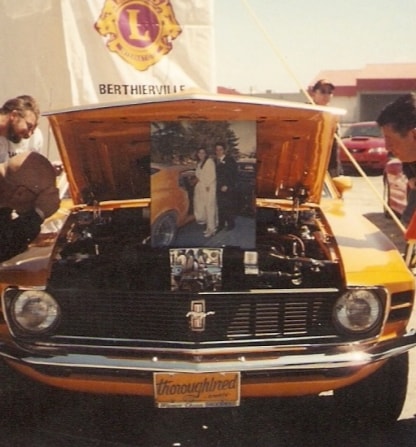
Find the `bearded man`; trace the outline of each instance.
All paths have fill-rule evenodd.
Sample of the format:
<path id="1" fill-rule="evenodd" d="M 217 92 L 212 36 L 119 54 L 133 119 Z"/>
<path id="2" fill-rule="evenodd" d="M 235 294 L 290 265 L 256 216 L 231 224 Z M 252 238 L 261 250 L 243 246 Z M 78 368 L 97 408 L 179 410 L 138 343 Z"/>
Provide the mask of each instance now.
<path id="1" fill-rule="evenodd" d="M 0 136 L 3 136 L 14 143 L 18 143 L 23 139 L 29 138 L 35 130 L 37 126 L 40 114 L 38 105 L 35 99 L 29 95 L 22 95 L 8 100 L 7 100 L 0 109 Z"/>

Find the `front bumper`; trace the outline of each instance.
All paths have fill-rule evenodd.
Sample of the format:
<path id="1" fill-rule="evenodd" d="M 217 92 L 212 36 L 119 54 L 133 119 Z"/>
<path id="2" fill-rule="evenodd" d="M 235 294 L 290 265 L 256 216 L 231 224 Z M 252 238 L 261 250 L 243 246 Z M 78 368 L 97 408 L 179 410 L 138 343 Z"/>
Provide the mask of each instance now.
<path id="1" fill-rule="evenodd" d="M 79 353 L 74 353 L 43 356 L 36 356 L 7 345 L 0 345 L 0 356 L 34 369 L 47 373 L 49 369 L 54 374 L 76 372 L 90 374 L 105 374 L 140 373 L 165 372 L 170 373 L 180 372 L 185 373 L 236 372 L 246 373 L 255 372 L 292 372 L 296 371 L 313 372 L 360 368 L 402 354 L 416 346 L 416 332 L 413 330 L 399 338 L 385 341 L 369 346 L 363 346 L 353 343 L 319 352 L 313 352 L 307 348 L 299 353 L 283 353 L 277 350 L 274 354 L 260 355 L 251 358 L 251 354 L 242 354 L 225 359 L 218 356 L 207 360 L 197 350 L 183 360 L 172 357 L 151 355 L 138 357 L 125 357 L 109 353 L 103 354 Z"/>

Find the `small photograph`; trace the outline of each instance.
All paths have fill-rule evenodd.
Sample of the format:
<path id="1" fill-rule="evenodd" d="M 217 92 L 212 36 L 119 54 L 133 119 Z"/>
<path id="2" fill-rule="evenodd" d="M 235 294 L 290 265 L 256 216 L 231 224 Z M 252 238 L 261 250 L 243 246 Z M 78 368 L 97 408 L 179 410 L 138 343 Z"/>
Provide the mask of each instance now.
<path id="1" fill-rule="evenodd" d="M 203 246 L 207 247 L 230 246 L 253 250 L 255 245 L 256 154 L 256 123 L 249 121 L 221 121 L 215 122 L 193 121 L 181 121 L 179 122 L 154 122 L 151 126 L 151 159 L 152 171 L 151 182 L 152 246 L 163 247 Z"/>
<path id="2" fill-rule="evenodd" d="M 187 291 L 192 292 L 213 291 L 217 291 L 221 290 L 222 278 L 222 249 L 215 249 L 203 247 L 188 249 L 186 248 L 170 249 L 171 281 L 171 289 L 174 291 Z"/>

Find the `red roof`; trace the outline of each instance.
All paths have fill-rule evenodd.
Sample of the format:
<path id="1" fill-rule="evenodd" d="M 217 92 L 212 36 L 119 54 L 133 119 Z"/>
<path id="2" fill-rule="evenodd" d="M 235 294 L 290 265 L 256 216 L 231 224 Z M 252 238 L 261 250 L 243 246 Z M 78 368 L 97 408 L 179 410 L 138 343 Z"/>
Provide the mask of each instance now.
<path id="1" fill-rule="evenodd" d="M 377 91 L 381 90 L 396 91 L 401 91 L 416 90 L 416 63 L 401 63 L 397 64 L 367 64 L 363 69 L 349 70 L 323 70 L 311 81 L 311 87 L 318 80 L 323 78 L 328 79 L 336 86 L 336 94 L 340 96 L 353 96 L 362 91 Z"/>

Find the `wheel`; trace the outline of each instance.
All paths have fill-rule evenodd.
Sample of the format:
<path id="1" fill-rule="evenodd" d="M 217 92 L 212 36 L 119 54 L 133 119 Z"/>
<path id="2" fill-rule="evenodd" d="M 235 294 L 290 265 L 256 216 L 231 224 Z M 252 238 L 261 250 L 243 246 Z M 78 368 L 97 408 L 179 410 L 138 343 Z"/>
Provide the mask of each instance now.
<path id="1" fill-rule="evenodd" d="M 177 231 L 177 227 L 175 214 L 172 212 L 161 215 L 152 225 L 152 246 L 157 247 L 164 247 L 168 246 L 172 243 L 176 236 Z"/>
<path id="2" fill-rule="evenodd" d="M 409 357 L 407 352 L 391 359 L 373 374 L 361 381 L 348 387 L 334 391 L 334 397 L 337 408 L 346 422 L 350 422 L 364 424 L 369 423 L 381 425 L 388 425 L 394 423 L 400 415 L 405 401 L 407 390 Z"/>

